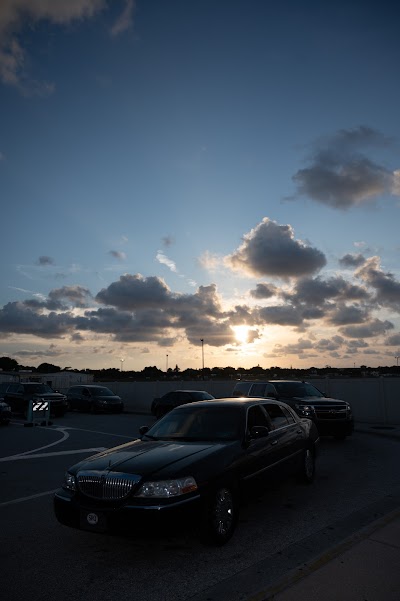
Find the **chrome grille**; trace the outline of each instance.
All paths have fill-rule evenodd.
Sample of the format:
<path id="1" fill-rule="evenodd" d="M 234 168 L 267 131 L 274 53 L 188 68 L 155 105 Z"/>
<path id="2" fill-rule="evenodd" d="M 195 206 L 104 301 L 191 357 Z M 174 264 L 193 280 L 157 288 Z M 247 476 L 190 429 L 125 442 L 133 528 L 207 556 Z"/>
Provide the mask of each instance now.
<path id="1" fill-rule="evenodd" d="M 77 478 L 79 490 L 85 495 L 95 499 L 109 501 L 121 500 L 128 496 L 134 489 L 140 479 L 140 476 L 127 474 L 97 472 L 79 472 Z"/>
<path id="2" fill-rule="evenodd" d="M 314 404 L 315 414 L 318 419 L 323 420 L 338 420 L 347 418 L 347 407 L 342 405 L 320 405 Z"/>

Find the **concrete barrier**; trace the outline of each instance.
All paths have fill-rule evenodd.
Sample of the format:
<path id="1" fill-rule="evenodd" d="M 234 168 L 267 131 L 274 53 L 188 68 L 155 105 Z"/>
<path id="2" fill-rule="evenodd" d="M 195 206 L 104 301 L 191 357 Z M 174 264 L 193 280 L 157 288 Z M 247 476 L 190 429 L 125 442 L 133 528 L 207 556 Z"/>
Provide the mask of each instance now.
<path id="1" fill-rule="evenodd" d="M 356 421 L 367 423 L 376 423 L 394 425 L 400 425 L 400 378 L 378 377 L 380 378 L 336 378 L 311 379 L 308 381 L 329 396 L 348 401 L 352 406 Z M 177 381 L 167 382 L 163 381 L 139 382 L 102 382 L 124 400 L 126 410 L 138 413 L 149 414 L 152 401 L 155 397 L 159 397 L 171 390 L 180 389 L 205 390 L 217 398 L 231 396 L 236 381 L 221 381 L 204 380 L 206 381 Z"/>

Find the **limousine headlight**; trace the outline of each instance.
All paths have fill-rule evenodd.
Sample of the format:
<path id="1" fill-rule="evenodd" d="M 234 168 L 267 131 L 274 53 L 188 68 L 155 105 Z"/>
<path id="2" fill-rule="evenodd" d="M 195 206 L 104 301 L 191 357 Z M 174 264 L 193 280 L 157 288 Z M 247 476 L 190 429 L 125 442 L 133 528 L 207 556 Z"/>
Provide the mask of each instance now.
<path id="1" fill-rule="evenodd" d="M 193 477 L 185 477 L 187 478 L 157 481 L 151 481 L 143 483 L 143 484 L 135 495 L 136 497 L 149 498 L 168 498 L 180 496 L 197 490 L 197 483 Z"/>
<path id="2" fill-rule="evenodd" d="M 64 488 L 71 491 L 76 491 L 76 483 L 75 476 L 68 472 L 66 472 L 64 478 L 63 488 Z"/>

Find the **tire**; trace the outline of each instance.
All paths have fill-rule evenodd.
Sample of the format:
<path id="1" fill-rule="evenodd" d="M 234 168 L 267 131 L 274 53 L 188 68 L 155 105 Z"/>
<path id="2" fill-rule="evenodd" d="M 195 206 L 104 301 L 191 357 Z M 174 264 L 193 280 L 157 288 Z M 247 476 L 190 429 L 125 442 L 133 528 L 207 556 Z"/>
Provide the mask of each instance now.
<path id="1" fill-rule="evenodd" d="M 311 448 L 307 448 L 303 453 L 301 470 L 300 475 L 301 482 L 306 484 L 310 484 L 313 482 L 315 475 L 315 449 Z"/>
<path id="2" fill-rule="evenodd" d="M 229 541 L 235 530 L 238 519 L 238 505 L 236 495 L 231 487 L 227 486 L 220 486 L 215 491 L 204 509 L 202 524 L 202 539 L 208 544 L 219 546 L 223 545 Z"/>

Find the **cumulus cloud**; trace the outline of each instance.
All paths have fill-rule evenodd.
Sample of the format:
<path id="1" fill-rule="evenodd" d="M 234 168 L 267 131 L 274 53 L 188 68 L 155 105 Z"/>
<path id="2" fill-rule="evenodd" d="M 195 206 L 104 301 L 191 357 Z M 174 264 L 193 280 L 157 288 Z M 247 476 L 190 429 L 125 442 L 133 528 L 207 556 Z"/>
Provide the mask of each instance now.
<path id="1" fill-rule="evenodd" d="M 172 293 L 163 280 L 154 276 L 145 278 L 139 274 L 133 275 L 127 274 L 121 276 L 118 282 L 114 282 L 107 288 L 102 290 L 97 294 L 96 299 L 98 302 L 106 305 L 111 305 L 119 309 L 132 311 L 141 308 L 165 306 L 168 302 Z"/>
<path id="2" fill-rule="evenodd" d="M 344 268 L 355 268 L 359 267 L 363 264 L 364 264 L 366 259 L 365 258 L 362 254 L 358 253 L 359 254 L 354 254 L 348 253 L 339 259 L 339 264 Z"/>
<path id="3" fill-rule="evenodd" d="M 341 130 L 331 137 L 317 142 L 310 158 L 310 166 L 297 172 L 293 177 L 298 193 L 326 205 L 340 209 L 347 209 L 353 206 L 360 206 L 373 199 L 387 193 L 397 194 L 399 179 L 396 171 L 392 172 L 385 167 L 369 158 L 365 153 L 369 148 L 376 149 L 390 145 L 391 141 L 379 132 L 368 127 L 361 126 L 351 130 Z"/>
<path id="4" fill-rule="evenodd" d="M 270 298 L 276 294 L 277 294 L 277 287 L 271 284 L 260 283 L 259 285 L 258 283 L 255 289 L 250 291 L 250 295 L 254 298 L 259 299 L 265 299 Z"/>
<path id="5" fill-rule="evenodd" d="M 6 304 L 0 311 L 0 332 L 4 335 L 29 335 L 47 339 L 67 338 L 71 343 L 106 336 L 109 340 L 121 343 L 152 343 L 161 346 L 172 346 L 176 340 L 185 340 L 194 346 L 201 346 L 201 338 L 211 347 L 235 347 L 238 343 L 235 333 L 237 325 L 249 328 L 248 343 L 254 342 L 270 326 L 283 326 L 299 332 L 317 325 L 324 329 L 331 328 L 332 336 L 325 334 L 320 340 L 315 330 L 310 329 L 308 335 L 286 347 L 282 346 L 283 352 L 311 357 L 310 352 L 339 358 L 369 348 L 364 340 L 387 335 L 394 327 L 391 322 L 378 319 L 372 312 L 382 306 L 381 296 L 389 283 L 396 283 L 389 274 L 383 273 L 376 258 L 367 260 L 359 269 L 358 276 L 363 281 L 363 286 L 356 286 L 339 276 L 324 279 L 320 276 L 313 278 L 305 277 L 295 282 L 291 291 L 266 283 L 258 284 L 250 295 L 267 303 L 274 296 L 276 304 L 267 306 L 239 304 L 227 308 L 215 284 L 199 287 L 192 293 L 185 294 L 172 291 L 161 277 L 125 274 L 103 289 L 94 297 L 87 288 L 80 286 L 65 286 L 51 290 L 47 296 L 34 294 L 28 300 Z M 398 335 L 394 332 L 387 339 L 387 346 L 398 346 Z M 375 298 L 368 292 L 369 288 L 375 289 Z"/>
<path id="6" fill-rule="evenodd" d="M 341 334 L 347 337 L 352 338 L 369 338 L 374 337 L 378 335 L 385 334 L 389 330 L 394 328 L 394 324 L 386 320 L 382 321 L 378 319 L 373 319 L 367 323 L 360 325 L 354 325 L 341 328 L 340 329 Z"/>
<path id="7" fill-rule="evenodd" d="M 332 300 L 336 301 L 340 300 L 344 301 L 368 299 L 369 295 L 365 288 L 352 284 L 340 276 L 337 276 L 325 279 L 319 276 L 315 278 L 303 278 L 297 282 L 292 292 L 282 292 L 282 297 L 296 305 L 304 305 L 316 307 L 321 307 Z"/>
<path id="8" fill-rule="evenodd" d="M 294 277 L 300 277 L 316 272 L 326 265 L 326 259 L 323 253 L 317 249 L 307 245 L 303 241 L 294 239 L 294 231 L 290 225 L 281 225 L 265 217 L 261 223 L 244 236 L 242 245 L 232 254 L 225 257 L 225 264 L 233 270 L 240 271 L 250 276 L 271 276 L 283 278 Z"/>
<path id="9" fill-rule="evenodd" d="M 400 313 L 400 283 L 391 272 L 385 272 L 381 269 L 379 257 L 375 256 L 367 259 L 363 265 L 357 270 L 355 275 L 375 290 L 376 294 L 376 301 L 382 306 L 391 308 Z"/>
<path id="10" fill-rule="evenodd" d="M 349 306 L 340 304 L 335 306 L 335 309 L 330 313 L 329 318 L 329 322 L 334 325 L 339 326 L 350 324 L 358 324 L 363 323 L 367 321 L 369 317 L 369 311 L 366 309 L 358 306 L 352 305 Z"/>
<path id="11" fill-rule="evenodd" d="M 89 289 L 83 287 L 78 285 L 73 286 L 65 286 L 61 288 L 51 290 L 49 294 L 49 299 L 58 301 L 62 301 L 66 300 L 74 306 L 79 308 L 87 306 L 88 302 L 91 300 L 92 296 Z"/>
<path id="12" fill-rule="evenodd" d="M 400 347 L 400 332 L 389 337 L 385 340 L 385 344 L 389 345 L 390 346 L 396 346 Z"/>

